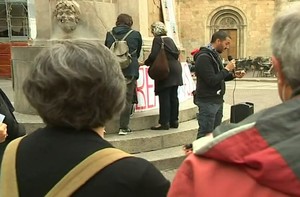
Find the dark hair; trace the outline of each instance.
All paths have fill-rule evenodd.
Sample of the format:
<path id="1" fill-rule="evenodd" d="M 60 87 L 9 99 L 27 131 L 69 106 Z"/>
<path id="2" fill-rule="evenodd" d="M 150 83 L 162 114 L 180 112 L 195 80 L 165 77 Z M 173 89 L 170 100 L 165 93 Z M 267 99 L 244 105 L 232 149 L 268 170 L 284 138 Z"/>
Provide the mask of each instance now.
<path id="1" fill-rule="evenodd" d="M 220 30 L 216 32 L 212 35 L 211 43 L 213 43 L 218 39 L 220 39 L 222 41 L 226 40 L 226 38 L 232 38 L 224 31 Z"/>
<path id="2" fill-rule="evenodd" d="M 131 16 L 127 14 L 121 14 L 117 17 L 116 26 L 125 25 L 131 27 L 133 25 L 133 21 Z"/>
<path id="3" fill-rule="evenodd" d="M 101 44 L 97 42 L 72 41 L 65 41 L 44 49 L 37 57 L 34 62 L 34 68 L 24 81 L 23 90 L 30 104 L 35 108 L 46 124 L 55 126 L 72 127 L 78 129 L 90 129 L 102 126 L 108 121 L 123 108 L 126 94 L 126 83 L 119 65 L 111 51 Z"/>

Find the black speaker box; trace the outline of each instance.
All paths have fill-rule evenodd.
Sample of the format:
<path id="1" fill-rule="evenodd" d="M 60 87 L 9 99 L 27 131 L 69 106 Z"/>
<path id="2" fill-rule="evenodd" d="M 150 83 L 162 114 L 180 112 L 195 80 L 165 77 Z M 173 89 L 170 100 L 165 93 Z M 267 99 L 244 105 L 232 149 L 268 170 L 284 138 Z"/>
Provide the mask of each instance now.
<path id="1" fill-rule="evenodd" d="M 230 122 L 233 123 L 237 123 L 243 120 L 247 117 L 254 113 L 254 104 L 249 102 L 242 102 L 244 103 L 239 103 L 231 106 L 231 111 Z"/>

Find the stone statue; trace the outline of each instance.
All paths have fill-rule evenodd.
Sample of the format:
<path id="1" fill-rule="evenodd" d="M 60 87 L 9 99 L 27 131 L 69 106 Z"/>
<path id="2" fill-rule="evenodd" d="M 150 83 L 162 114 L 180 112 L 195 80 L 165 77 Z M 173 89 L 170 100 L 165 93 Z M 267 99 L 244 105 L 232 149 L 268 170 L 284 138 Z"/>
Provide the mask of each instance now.
<path id="1" fill-rule="evenodd" d="M 56 19 L 59 27 L 66 33 L 70 33 L 74 31 L 77 27 L 78 24 L 80 20 L 80 15 L 81 13 L 79 4 L 76 1 L 72 0 L 58 0 L 57 4 L 56 2 L 55 11 L 54 9 L 53 15 Z"/>

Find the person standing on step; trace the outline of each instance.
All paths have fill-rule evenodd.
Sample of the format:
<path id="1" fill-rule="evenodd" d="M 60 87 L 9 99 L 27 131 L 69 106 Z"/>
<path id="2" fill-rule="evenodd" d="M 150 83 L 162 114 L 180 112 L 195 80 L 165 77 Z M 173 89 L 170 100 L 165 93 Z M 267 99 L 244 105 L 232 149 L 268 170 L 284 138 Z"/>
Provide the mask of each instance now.
<path id="1" fill-rule="evenodd" d="M 111 32 L 107 32 L 105 42 L 105 44 L 109 49 L 115 41 L 115 38 L 120 40 L 127 34 L 128 34 L 125 40 L 129 48 L 129 52 L 131 55 L 131 62 L 128 67 L 122 70 L 123 74 L 126 79 L 127 86 L 126 99 L 126 104 L 120 116 L 119 127 L 119 135 L 125 135 L 131 132 L 129 125 L 131 112 L 135 89 L 136 87 L 136 82 L 139 76 L 139 64 L 138 59 L 140 56 L 142 45 L 142 37 L 139 31 L 132 30 L 133 21 L 131 16 L 127 14 L 120 14 L 117 18 L 116 25 Z M 133 31 L 130 33 L 128 32 Z"/>
<path id="2" fill-rule="evenodd" d="M 226 32 L 222 31 L 217 31 L 212 35 L 211 42 L 205 47 L 201 47 L 199 52 L 195 56 L 195 73 L 197 80 L 196 87 L 196 91 L 195 102 L 199 109 L 199 113 L 197 113 L 197 118 L 199 126 L 197 135 L 197 139 L 205 136 L 210 134 L 215 128 L 221 124 L 223 115 L 223 96 L 225 93 L 225 81 L 233 80 L 235 77 L 240 78 L 244 76 L 244 73 L 240 72 L 234 74 L 235 63 L 231 60 L 224 68 L 220 55 L 224 50 L 228 49 L 231 41 L 230 36 Z"/>
<path id="3" fill-rule="evenodd" d="M 64 41 L 45 48 L 36 58 L 28 75 L 23 84 L 23 91 L 30 104 L 34 107 L 47 126 L 40 128 L 23 138 L 19 138 L 9 143 L 4 154 L 0 179 L 0 196 L 17 196 L 26 197 L 59 196 L 93 197 L 98 196 L 113 197 L 165 197 L 170 186 L 169 182 L 154 165 L 144 159 L 135 157 L 115 148 L 103 138 L 104 132 L 104 125 L 123 109 L 125 103 L 126 89 L 126 83 L 119 64 L 112 52 L 99 42 L 93 41 Z M 55 188 L 59 188 L 59 184 L 64 192 L 71 190 L 71 194 L 54 195 Z M 70 180 L 61 185 L 61 180 Z M 80 170 L 75 170 L 77 166 L 81 166 Z M 17 150 L 13 151 L 14 146 Z"/>
<path id="4" fill-rule="evenodd" d="M 155 93 L 159 98 L 159 124 L 150 128 L 153 130 L 167 130 L 171 127 L 172 128 L 178 128 L 179 124 L 178 121 L 179 109 L 178 90 L 178 86 L 183 85 L 182 72 L 182 68 L 181 63 L 178 61 L 180 52 L 177 47 L 174 41 L 169 37 L 167 37 L 167 31 L 164 23 L 160 22 L 156 22 L 151 25 L 151 31 L 154 36 L 151 51 L 148 58 L 146 59 L 144 64 L 150 66 L 154 61 L 160 50 L 163 38 L 166 53 L 169 65 L 170 72 L 167 78 L 159 81 L 155 79 Z"/>

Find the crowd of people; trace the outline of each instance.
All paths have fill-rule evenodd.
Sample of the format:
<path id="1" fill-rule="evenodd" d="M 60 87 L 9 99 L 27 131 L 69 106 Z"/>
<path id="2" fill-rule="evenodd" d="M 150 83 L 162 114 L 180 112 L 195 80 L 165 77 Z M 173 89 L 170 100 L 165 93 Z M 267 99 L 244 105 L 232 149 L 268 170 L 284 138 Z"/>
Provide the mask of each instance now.
<path id="1" fill-rule="evenodd" d="M 163 43 L 170 69 L 169 74 L 165 79 L 155 81 L 155 94 L 159 96 L 159 124 L 150 128 L 153 130 L 167 130 L 171 128 L 178 128 L 179 103 L 177 94 L 178 86 L 182 85 L 181 68 L 179 60 L 179 51 L 174 42 L 167 34 L 165 25 L 160 22 L 152 23 L 151 30 L 154 37 L 150 54 L 144 62 L 138 61 L 142 45 L 141 33 L 132 29 L 132 17 L 127 14 L 119 14 L 115 27 L 106 35 L 105 46 L 98 42 L 84 41 L 65 41 L 54 44 L 40 52 L 34 61 L 32 70 L 24 81 L 23 88 L 24 93 L 30 103 L 37 111 L 47 126 L 39 129 L 31 134 L 18 138 L 22 132 L 5 148 L 0 175 L 0 196 L 71 196 L 165 196 L 174 197 L 221 196 L 228 195 L 233 197 L 248 196 L 270 196 L 275 197 L 300 196 L 300 157 L 298 153 L 300 134 L 299 130 L 300 122 L 300 77 L 300 14 L 299 9 L 291 9 L 278 16 L 273 24 L 271 36 L 272 50 L 272 61 L 277 74 L 278 93 L 283 103 L 255 114 L 236 124 L 220 125 L 223 114 L 223 96 L 225 92 L 225 81 L 243 77 L 245 73 L 235 71 L 235 62 L 231 61 L 224 67 L 220 54 L 230 46 L 231 38 L 225 31 L 218 31 L 213 34 L 209 44 L 194 53 L 196 82 L 195 103 L 198 107 L 197 119 L 199 124 L 197 139 L 193 144 L 193 150 L 183 162 L 177 172 L 172 184 L 149 161 L 136 157 L 114 148 L 104 137 L 105 131 L 105 124 L 115 116 L 120 114 L 119 135 L 126 135 L 132 131 L 129 127 L 130 113 L 135 91 L 139 65 L 152 66 Z M 125 35 L 131 59 L 126 68 L 122 69 L 115 55 L 110 49 L 116 39 L 121 40 Z M 0 144 L 4 143 L 11 134 L 9 122 L 0 124 Z"/>

